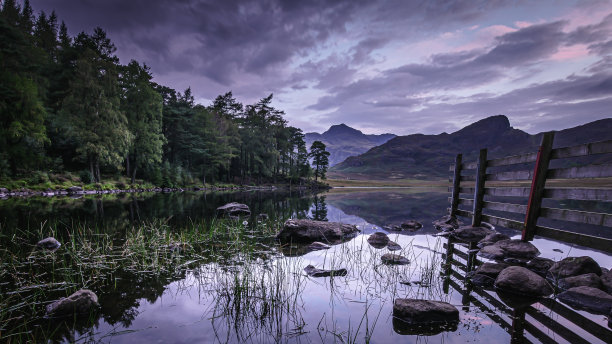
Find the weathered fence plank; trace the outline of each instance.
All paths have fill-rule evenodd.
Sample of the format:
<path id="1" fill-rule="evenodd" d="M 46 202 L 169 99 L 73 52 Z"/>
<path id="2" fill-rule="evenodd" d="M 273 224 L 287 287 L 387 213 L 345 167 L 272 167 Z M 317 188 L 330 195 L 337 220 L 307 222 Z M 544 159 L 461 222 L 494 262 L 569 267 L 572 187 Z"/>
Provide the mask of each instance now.
<path id="1" fill-rule="evenodd" d="M 540 216 L 551 219 L 582 223 L 591 225 L 595 225 L 608 227 L 612 227 L 612 214 L 581 211 L 569 209 L 547 208 L 541 208 Z"/>
<path id="2" fill-rule="evenodd" d="M 462 154 L 457 154 L 455 161 L 455 166 L 457 166 L 454 171 L 453 189 L 451 205 L 451 209 L 450 216 L 456 216 L 456 210 L 458 209 L 459 201 L 459 194 L 460 188 L 461 174 Z"/>
<path id="3" fill-rule="evenodd" d="M 487 165 L 488 167 L 492 167 L 512 165 L 518 164 L 529 163 L 536 161 L 537 153 L 533 152 L 534 153 L 530 153 L 500 158 L 496 159 L 488 160 Z"/>
<path id="4" fill-rule="evenodd" d="M 590 178 L 599 178 L 612 177 L 612 164 L 607 164 L 605 165 L 594 165 L 577 167 L 565 168 L 552 169 L 547 172 L 547 178 L 552 179 L 567 179 Z"/>
<path id="5" fill-rule="evenodd" d="M 599 154 L 612 153 L 612 140 L 603 141 L 590 143 L 574 146 L 559 148 L 552 151 L 551 159 L 556 159 L 574 157 L 590 155 Z"/>
<path id="6" fill-rule="evenodd" d="M 537 226 L 535 230 L 535 235 L 553 239 L 569 243 L 592 248 L 608 253 L 612 253 L 612 239 L 594 236 L 578 233 L 542 226 Z"/>
<path id="7" fill-rule="evenodd" d="M 487 162 L 487 149 L 481 149 L 479 155 L 477 167 L 475 186 L 474 197 L 473 212 L 472 223 L 472 227 L 480 226 L 481 222 L 482 212 L 482 204 L 484 199 Z"/>
<path id="8" fill-rule="evenodd" d="M 486 175 L 486 181 L 511 181 L 528 180 L 532 180 L 532 171 L 523 170 L 519 171 L 511 171 L 494 173 Z"/>
<path id="9" fill-rule="evenodd" d="M 588 200 L 605 201 L 612 201 L 612 189 L 581 188 L 547 188 L 544 192 L 544 198 L 563 199 Z"/>

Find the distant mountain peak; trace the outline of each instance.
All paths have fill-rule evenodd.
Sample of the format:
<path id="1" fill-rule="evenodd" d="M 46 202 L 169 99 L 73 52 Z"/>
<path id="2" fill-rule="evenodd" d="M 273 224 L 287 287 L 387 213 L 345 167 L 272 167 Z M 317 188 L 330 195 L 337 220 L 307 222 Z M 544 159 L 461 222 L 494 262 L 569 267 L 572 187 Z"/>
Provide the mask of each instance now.
<path id="1" fill-rule="evenodd" d="M 363 135 L 363 133 L 362 132 L 347 125 L 343 123 L 336 125 L 332 125 L 327 131 L 322 134 L 325 135 L 335 135 L 346 134 L 359 135 Z"/>
<path id="2" fill-rule="evenodd" d="M 471 124 L 459 130 L 453 134 L 465 135 L 467 133 L 479 134 L 483 135 L 487 133 L 494 135 L 500 133 L 502 133 L 512 128 L 511 127 L 510 122 L 507 116 L 503 115 L 498 115 L 485 118 Z"/>

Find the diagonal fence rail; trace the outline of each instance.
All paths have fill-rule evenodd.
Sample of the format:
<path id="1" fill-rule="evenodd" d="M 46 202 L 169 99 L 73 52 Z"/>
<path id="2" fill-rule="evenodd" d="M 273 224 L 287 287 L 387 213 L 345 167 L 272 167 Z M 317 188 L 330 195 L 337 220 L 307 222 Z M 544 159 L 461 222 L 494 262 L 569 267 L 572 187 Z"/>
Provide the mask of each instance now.
<path id="1" fill-rule="evenodd" d="M 522 232 L 522 240 L 527 241 L 533 240 L 534 236 L 541 236 L 603 251 L 608 253 L 612 253 L 612 235 L 608 237 L 586 234 L 568 228 L 580 229 L 584 225 L 604 227 L 607 231 L 612 225 L 612 214 L 607 212 L 584 210 L 568 207 L 543 206 L 544 199 L 556 200 L 560 202 L 575 201 L 588 201 L 596 205 L 592 208 L 600 209 L 598 202 L 612 202 L 612 188 L 600 187 L 580 187 L 575 185 L 597 185 L 599 181 L 605 181 L 612 176 L 612 164 L 579 164 L 578 159 L 593 159 L 602 154 L 612 154 L 612 140 L 588 143 L 574 146 L 553 149 L 554 132 L 549 132 L 544 134 L 538 151 L 524 154 L 494 159 L 487 159 L 487 149 L 480 150 L 478 160 L 474 162 L 463 162 L 463 155 L 459 153 L 449 171 L 453 172 L 449 213 L 453 216 L 461 216 L 471 218 L 474 226 L 480 225 L 482 220 L 498 226 L 514 229 Z M 563 225 L 543 225 L 543 218 Z M 509 216 L 497 215 L 483 212 L 487 210 L 509 214 Z M 552 163 L 563 166 L 551 168 Z M 459 208 L 471 207 L 471 211 Z M 520 198 L 528 202 L 515 201 Z M 516 216 L 521 216 L 524 220 L 518 220 Z"/>

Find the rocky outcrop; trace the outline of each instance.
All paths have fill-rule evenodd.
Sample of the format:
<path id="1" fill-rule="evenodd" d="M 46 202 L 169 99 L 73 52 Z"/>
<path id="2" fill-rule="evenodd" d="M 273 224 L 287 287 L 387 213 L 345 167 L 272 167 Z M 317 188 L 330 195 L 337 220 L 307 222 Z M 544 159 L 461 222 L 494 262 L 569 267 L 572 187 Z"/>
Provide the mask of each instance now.
<path id="1" fill-rule="evenodd" d="M 37 248 L 42 249 L 53 251 L 57 250 L 61 245 L 59 241 L 52 237 L 47 237 L 47 238 L 40 240 L 36 245 Z"/>
<path id="2" fill-rule="evenodd" d="M 457 323 L 459 320 L 459 312 L 456 307 L 446 302 L 429 300 L 407 299 L 398 298 L 394 300 L 393 311 L 393 316 L 400 319 L 405 322 L 411 324 L 428 324 L 451 323 Z"/>
<path id="3" fill-rule="evenodd" d="M 410 261 L 406 258 L 400 255 L 389 253 L 385 254 L 381 257 L 381 259 L 383 264 L 390 265 L 405 265 L 410 263 Z"/>
<path id="4" fill-rule="evenodd" d="M 307 243 L 311 243 L 317 241 L 330 244 L 339 244 L 354 237 L 359 231 L 356 226 L 352 225 L 333 222 L 318 221 L 305 219 L 301 220 L 291 219 L 286 221 L 282 229 L 277 235 L 277 239 L 282 242 Z"/>
<path id="5" fill-rule="evenodd" d="M 584 286 L 600 289 L 602 288 L 601 278 L 594 273 L 590 273 L 576 276 L 569 277 L 558 280 L 557 287 L 562 290 L 567 290 L 575 287 Z"/>
<path id="6" fill-rule="evenodd" d="M 612 296 L 609 294 L 599 289 L 586 286 L 580 286 L 569 289 L 566 291 L 561 293 L 557 296 L 559 300 L 575 308 L 586 310 L 590 312 L 607 315 L 612 311 Z"/>
<path id="7" fill-rule="evenodd" d="M 218 216 L 225 216 L 235 218 L 242 216 L 250 216 L 251 213 L 249 208 L 247 205 L 235 202 L 232 202 L 219 207 L 216 210 Z"/>
<path id="8" fill-rule="evenodd" d="M 548 278 L 556 280 L 569 277 L 581 275 L 590 273 L 594 273 L 599 276 L 603 273 L 599 265 L 591 257 L 585 256 L 581 257 L 569 257 L 553 264 L 553 265 L 548 272 Z"/>
<path id="9" fill-rule="evenodd" d="M 308 266 L 304 268 L 304 270 L 309 276 L 314 277 L 318 277 L 339 276 L 346 276 L 347 274 L 347 270 L 343 268 L 342 269 L 332 270 L 319 269 L 314 267 L 313 265 L 308 265 Z"/>
<path id="10" fill-rule="evenodd" d="M 544 278 L 528 269 L 520 266 L 511 266 L 501 271 L 497 277 L 494 284 L 495 288 L 504 292 L 523 296 L 536 297 L 547 296 L 553 293 L 553 288 Z"/>
<path id="11" fill-rule="evenodd" d="M 52 317 L 64 317 L 71 316 L 75 314 L 85 314 L 96 310 L 99 307 L 97 295 L 90 290 L 83 289 L 74 293 L 66 298 L 62 298 L 46 306 L 46 315 Z"/>
<path id="12" fill-rule="evenodd" d="M 380 232 L 376 232 L 369 236 L 367 240 L 369 244 L 375 248 L 380 249 L 386 247 L 387 245 L 390 241 L 389 237 L 384 233 Z"/>
<path id="13" fill-rule="evenodd" d="M 479 255 L 485 258 L 499 260 L 513 259 L 526 262 L 539 255 L 539 251 L 533 244 L 516 239 L 517 240 L 500 240 L 491 245 L 483 247 L 478 254 Z"/>
<path id="14" fill-rule="evenodd" d="M 477 227 L 468 226 L 464 226 L 457 229 L 452 232 L 451 236 L 456 239 L 461 241 L 468 242 L 478 242 L 488 235 L 496 232 L 486 227 L 481 226 Z"/>

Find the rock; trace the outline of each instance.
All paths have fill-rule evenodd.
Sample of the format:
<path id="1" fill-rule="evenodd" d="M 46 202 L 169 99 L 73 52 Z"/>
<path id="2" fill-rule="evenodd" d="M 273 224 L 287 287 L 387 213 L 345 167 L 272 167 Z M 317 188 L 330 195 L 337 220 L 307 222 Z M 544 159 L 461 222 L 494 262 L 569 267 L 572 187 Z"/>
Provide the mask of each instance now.
<path id="1" fill-rule="evenodd" d="M 216 209 L 217 215 L 222 216 L 234 217 L 247 216 L 251 214 L 250 210 L 248 206 L 244 204 L 233 202 L 221 206 Z"/>
<path id="2" fill-rule="evenodd" d="M 387 244 L 387 249 L 391 251 L 397 251 L 402 249 L 400 245 L 393 241 L 389 241 Z"/>
<path id="3" fill-rule="evenodd" d="M 553 293 L 553 288 L 544 278 L 528 269 L 523 267 L 515 266 L 511 266 L 501 271 L 497 277 L 494 284 L 495 288 L 508 293 L 533 297 L 547 296 Z"/>
<path id="4" fill-rule="evenodd" d="M 436 229 L 446 231 L 451 231 L 460 227 L 463 223 L 456 218 L 449 215 L 447 215 L 438 220 L 433 221 L 432 223 Z"/>
<path id="5" fill-rule="evenodd" d="M 606 291 L 611 294 L 612 294 L 612 271 L 606 271 L 602 273 L 601 277 L 602 289 Z"/>
<path id="6" fill-rule="evenodd" d="M 0 194 L 8 194 L 9 192 L 10 191 L 6 188 L 0 188 Z"/>
<path id="7" fill-rule="evenodd" d="M 550 259 L 546 258 L 537 257 L 530 260 L 526 263 L 525 267 L 543 277 L 546 277 L 547 272 L 554 263 L 554 261 Z"/>
<path id="8" fill-rule="evenodd" d="M 559 253 L 563 253 L 564 252 L 560 249 L 556 248 L 551 250 L 557 252 Z"/>
<path id="9" fill-rule="evenodd" d="M 62 298 L 46 306 L 46 312 L 47 316 L 59 317 L 70 316 L 77 314 L 81 314 L 88 313 L 95 310 L 99 307 L 97 295 L 90 290 L 83 289 L 74 293 L 66 298 Z"/>
<path id="10" fill-rule="evenodd" d="M 500 272 L 509 267 L 509 265 L 502 263 L 490 263 L 486 262 L 479 266 L 477 270 L 475 270 L 475 274 L 480 274 L 488 276 L 496 279 Z"/>
<path id="11" fill-rule="evenodd" d="M 553 264 L 553 265 L 548 272 L 547 277 L 551 279 L 559 279 L 591 273 L 595 273 L 596 275 L 600 276 L 602 272 L 600 266 L 591 257 L 585 256 L 580 257 L 569 257 Z"/>
<path id="12" fill-rule="evenodd" d="M 398 298 L 394 300 L 393 311 L 393 316 L 409 324 L 428 324 L 451 323 L 457 323 L 459 320 L 459 312 L 457 308 L 450 304 L 445 302 L 429 300 L 407 299 Z"/>
<path id="13" fill-rule="evenodd" d="M 311 250 L 322 250 L 331 248 L 331 246 L 321 242 L 313 242 L 307 247 Z"/>
<path id="14" fill-rule="evenodd" d="M 314 277 L 318 277 L 339 276 L 346 276 L 347 274 L 347 270 L 343 268 L 342 269 L 332 270 L 327 270 L 315 268 L 313 265 L 308 265 L 304 270 L 309 276 Z"/>
<path id="15" fill-rule="evenodd" d="M 42 249 L 44 249 L 54 251 L 58 249 L 61 245 L 61 243 L 54 238 L 52 237 L 48 237 L 46 238 L 41 240 L 36 244 L 37 248 Z"/>
<path id="16" fill-rule="evenodd" d="M 488 235 L 495 232 L 488 228 L 480 226 L 480 227 L 465 226 L 459 228 L 452 232 L 451 236 L 459 240 L 466 242 L 477 242 L 481 240 Z"/>
<path id="17" fill-rule="evenodd" d="M 376 232 L 369 236 L 367 240 L 370 245 L 378 249 L 385 248 L 390 241 L 389 237 L 384 233 L 380 232 Z"/>
<path id="18" fill-rule="evenodd" d="M 66 191 L 70 194 L 77 194 L 83 191 L 83 188 L 78 186 L 73 186 L 66 189 Z"/>
<path id="19" fill-rule="evenodd" d="M 410 261 L 406 258 L 400 255 L 389 253 L 385 254 L 381 257 L 381 259 L 383 264 L 390 265 L 405 265 L 410 263 Z"/>
<path id="20" fill-rule="evenodd" d="M 482 274 L 474 274 L 475 275 L 472 275 L 470 281 L 471 279 L 472 284 L 479 286 L 483 288 L 490 288 L 494 286 L 495 278 Z"/>
<path id="21" fill-rule="evenodd" d="M 479 255 L 488 259 L 503 260 L 507 258 L 514 258 L 525 262 L 534 258 L 540 254 L 539 250 L 532 244 L 528 242 L 524 242 L 518 239 L 512 240 L 508 239 L 498 241 L 492 245 L 486 246 L 480 250 Z M 520 263 L 518 260 L 512 263 Z"/>
<path id="22" fill-rule="evenodd" d="M 509 240 L 510 238 L 506 235 L 505 235 L 501 233 L 495 232 L 490 234 L 489 234 L 479 241 L 477 246 L 480 248 L 491 245 L 499 241 L 504 240 Z"/>
<path id="23" fill-rule="evenodd" d="M 264 213 L 262 213 L 257 215 L 257 220 L 258 222 L 267 221 L 269 218 L 268 214 Z"/>
<path id="24" fill-rule="evenodd" d="M 409 220 L 404 222 L 399 226 L 404 230 L 415 231 L 423 227 L 422 224 L 414 220 Z"/>
<path id="25" fill-rule="evenodd" d="M 607 315 L 612 311 L 612 296 L 599 289 L 586 286 L 580 286 L 578 287 L 571 288 L 561 293 L 557 296 L 559 300 L 575 308 L 581 309 L 596 313 Z"/>
<path id="26" fill-rule="evenodd" d="M 339 244 L 354 237 L 359 231 L 356 226 L 334 222 L 317 221 L 305 219 L 301 220 L 291 219 L 286 221 L 282 230 L 277 234 L 277 238 L 282 242 L 307 243 L 318 241 L 330 244 Z"/>
<path id="27" fill-rule="evenodd" d="M 600 289 L 602 288 L 601 278 L 594 273 L 586 274 L 564 278 L 559 280 L 557 285 L 559 289 L 563 290 L 567 290 L 575 287 L 584 286 Z"/>

